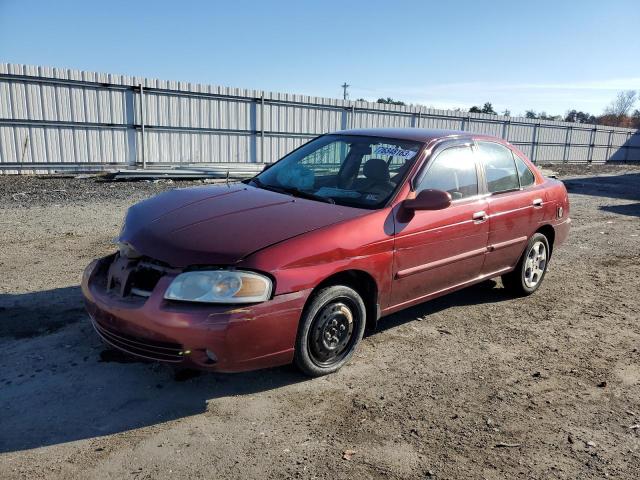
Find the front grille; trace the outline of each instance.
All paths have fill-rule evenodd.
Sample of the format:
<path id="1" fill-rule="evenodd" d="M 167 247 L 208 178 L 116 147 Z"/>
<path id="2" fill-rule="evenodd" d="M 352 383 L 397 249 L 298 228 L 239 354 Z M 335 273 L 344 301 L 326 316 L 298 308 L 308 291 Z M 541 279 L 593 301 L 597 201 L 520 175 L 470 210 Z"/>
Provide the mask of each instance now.
<path id="1" fill-rule="evenodd" d="M 133 294 L 137 294 L 143 296 L 149 296 L 162 276 L 164 274 L 157 269 L 149 267 L 143 264 L 137 267 L 134 271 L 132 271 L 129 277 L 130 285 L 129 291 Z"/>
<path id="2" fill-rule="evenodd" d="M 108 343 L 128 353 L 149 359 L 175 363 L 183 361 L 184 357 L 181 353 L 183 349 L 180 344 L 165 342 L 161 342 L 129 335 L 116 331 L 112 328 L 100 322 L 94 318 L 92 322 L 95 329 L 102 339 Z"/>
<path id="3" fill-rule="evenodd" d="M 149 259 L 144 258 L 129 259 L 118 254 L 113 257 L 108 267 L 106 286 L 108 290 L 122 297 L 136 296 L 143 297 L 149 297 L 163 275 L 169 273 L 176 272 L 176 270 L 162 265 Z"/>

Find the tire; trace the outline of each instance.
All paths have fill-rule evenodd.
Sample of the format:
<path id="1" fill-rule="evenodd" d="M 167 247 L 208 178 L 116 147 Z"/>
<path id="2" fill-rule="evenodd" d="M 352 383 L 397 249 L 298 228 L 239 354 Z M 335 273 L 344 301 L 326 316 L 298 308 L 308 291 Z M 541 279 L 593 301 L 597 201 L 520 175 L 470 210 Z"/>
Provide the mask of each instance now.
<path id="1" fill-rule="evenodd" d="M 550 248 L 546 236 L 541 233 L 535 233 L 529 240 L 526 248 L 514 270 L 502 276 L 502 281 L 505 288 L 515 295 L 520 296 L 528 296 L 535 292 L 541 285 L 546 273 L 550 256 Z"/>
<path id="2" fill-rule="evenodd" d="M 351 288 L 346 286 L 330 286 L 318 291 L 312 298 L 303 312 L 298 331 L 295 348 L 294 363 L 306 375 L 314 377 L 326 375 L 335 372 L 340 368 L 350 359 L 363 336 L 366 323 L 366 309 L 363 301 L 359 294 Z"/>

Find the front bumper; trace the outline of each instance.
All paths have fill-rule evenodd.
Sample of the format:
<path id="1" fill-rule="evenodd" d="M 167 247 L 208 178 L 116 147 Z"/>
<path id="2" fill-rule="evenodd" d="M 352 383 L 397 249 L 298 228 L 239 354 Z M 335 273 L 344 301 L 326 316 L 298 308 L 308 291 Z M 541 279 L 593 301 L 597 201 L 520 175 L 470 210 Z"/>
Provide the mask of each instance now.
<path id="1" fill-rule="evenodd" d="M 148 298 L 131 296 L 124 297 L 106 289 L 99 276 L 104 263 L 109 261 L 109 257 L 95 261 L 86 268 L 82 280 L 82 290 L 87 310 L 96 331 L 105 342 L 121 350 L 140 357 L 216 371 L 231 372 L 251 370 L 292 363 L 295 342 L 299 320 L 310 290 L 275 296 L 271 301 L 250 305 L 207 305 L 168 301 L 164 299 L 164 293 L 174 277 L 169 275 L 161 277 Z M 207 354 L 207 350 L 213 353 L 215 361 Z"/>

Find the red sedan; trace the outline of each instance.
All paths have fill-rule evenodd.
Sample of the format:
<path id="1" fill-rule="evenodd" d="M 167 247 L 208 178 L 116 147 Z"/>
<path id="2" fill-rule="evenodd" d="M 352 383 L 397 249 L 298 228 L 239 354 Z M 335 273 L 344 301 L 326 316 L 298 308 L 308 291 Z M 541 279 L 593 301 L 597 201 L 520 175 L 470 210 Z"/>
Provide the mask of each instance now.
<path id="1" fill-rule="evenodd" d="M 528 295 L 540 288 L 553 250 L 566 239 L 570 223 L 567 191 L 560 181 L 543 177 L 522 153 L 502 139 L 457 131 L 410 129 L 369 129 L 342 131 L 317 137 L 244 183 L 172 190 L 134 205 L 128 211 L 119 237 L 117 253 L 90 263 L 83 276 L 82 289 L 94 327 L 103 340 L 114 347 L 142 357 L 218 371 L 240 371 L 293 363 L 313 377 L 336 371 L 352 356 L 365 331 L 385 315 L 499 275 L 505 287 L 518 295 Z"/>

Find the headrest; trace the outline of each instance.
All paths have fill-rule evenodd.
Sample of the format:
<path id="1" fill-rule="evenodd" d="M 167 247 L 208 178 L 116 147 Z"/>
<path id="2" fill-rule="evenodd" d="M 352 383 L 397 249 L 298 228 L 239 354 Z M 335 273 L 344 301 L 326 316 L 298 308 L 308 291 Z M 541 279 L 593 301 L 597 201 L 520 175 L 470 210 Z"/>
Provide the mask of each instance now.
<path id="1" fill-rule="evenodd" d="M 390 181 L 390 176 L 389 169 L 387 163 L 381 159 L 373 158 L 368 160 L 365 164 L 363 168 L 363 172 L 365 176 L 369 179 L 377 181 Z"/>

